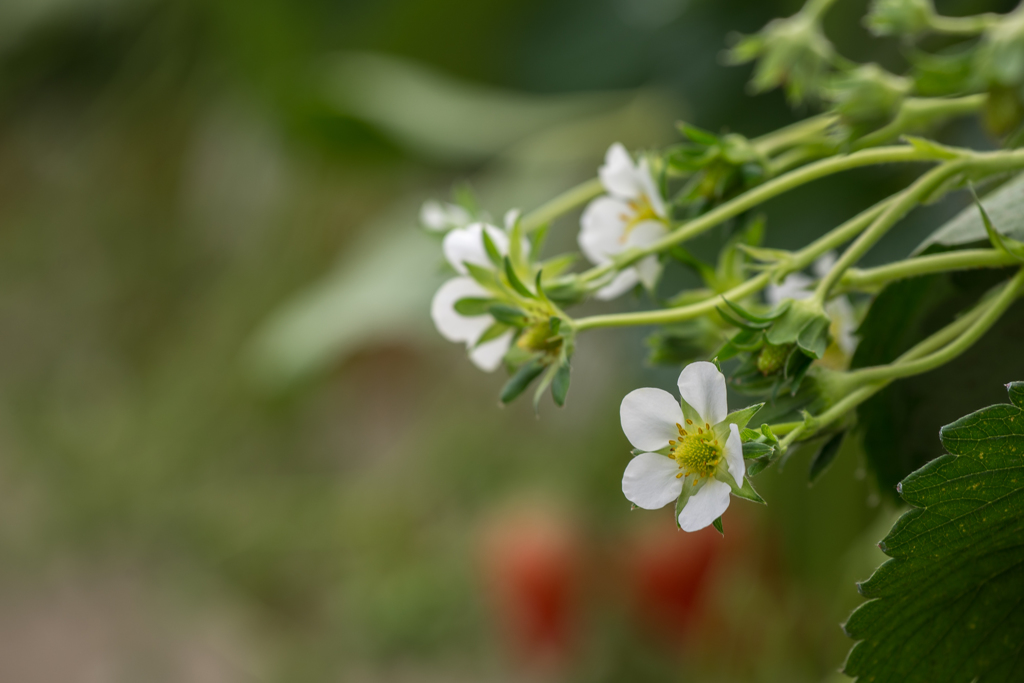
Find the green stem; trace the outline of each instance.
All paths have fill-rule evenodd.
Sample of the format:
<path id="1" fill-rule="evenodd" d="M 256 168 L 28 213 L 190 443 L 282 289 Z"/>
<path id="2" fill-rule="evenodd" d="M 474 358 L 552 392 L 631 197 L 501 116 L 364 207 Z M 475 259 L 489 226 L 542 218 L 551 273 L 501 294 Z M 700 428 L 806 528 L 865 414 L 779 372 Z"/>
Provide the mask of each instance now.
<path id="1" fill-rule="evenodd" d="M 814 295 L 816 300 L 823 305 L 836 282 L 842 277 L 846 270 L 859 260 L 890 228 L 918 204 L 926 196 L 932 192 L 944 181 L 963 167 L 963 162 L 947 162 L 923 175 L 897 196 L 896 200 L 889 204 L 868 229 L 861 233 L 851 246 L 845 250 L 837 262 L 825 277 L 819 282 Z"/>
<path id="2" fill-rule="evenodd" d="M 869 269 L 849 269 L 837 284 L 845 291 L 863 291 L 874 292 L 890 282 L 934 273 L 956 271 L 981 268 L 998 268 L 1012 265 L 1018 261 L 1012 256 L 995 249 L 972 249 L 947 252 L 908 259 Z"/>
<path id="3" fill-rule="evenodd" d="M 930 371 L 954 359 L 977 341 L 1002 315 L 1024 290 L 1024 269 L 1021 269 L 996 295 L 978 305 L 971 311 L 910 349 L 889 365 L 861 369 L 846 373 L 837 386 L 844 397 L 830 408 L 816 416 L 811 416 L 798 428 L 789 433 L 780 443 L 780 450 L 784 450 L 801 436 L 810 436 L 839 419 L 895 380 Z"/>
<path id="4" fill-rule="evenodd" d="M 912 130 L 919 130 L 933 124 L 956 117 L 975 113 L 983 108 L 989 96 L 983 93 L 953 98 L 907 98 L 902 104 L 896 116 L 890 123 L 879 129 L 860 138 L 853 143 L 854 149 L 863 149 L 891 142 L 902 134 Z"/>
<path id="5" fill-rule="evenodd" d="M 677 228 L 661 239 L 649 246 L 624 252 L 615 262 L 596 267 L 580 275 L 580 281 L 586 283 L 602 277 L 615 270 L 624 268 L 649 255 L 661 252 L 705 232 L 715 226 L 748 210 L 774 197 L 817 179 L 847 170 L 882 163 L 933 161 L 940 158 L 937 152 L 906 145 L 868 149 L 846 155 L 832 157 L 812 163 L 770 180 L 746 192 Z"/>
<path id="6" fill-rule="evenodd" d="M 889 382 L 895 379 L 923 373 L 944 365 L 964 352 L 980 338 L 1001 316 L 1018 297 L 1024 287 L 1024 269 L 1021 269 L 1003 288 L 982 313 L 953 341 L 938 350 L 888 365 L 861 369 L 850 372 L 848 376 L 849 381 L 865 384 L 880 381 Z"/>
<path id="7" fill-rule="evenodd" d="M 801 270 L 813 262 L 820 255 L 848 241 L 871 223 L 893 199 L 889 198 L 866 210 L 790 256 L 786 261 L 719 295 L 713 296 L 703 301 L 676 308 L 628 313 L 599 315 L 581 318 L 573 322 L 573 327 L 578 331 L 595 328 L 663 324 L 686 321 L 707 314 L 724 304 L 724 300 L 738 301 L 759 291 L 769 284 L 773 277 L 779 277 L 796 270 Z"/>
<path id="8" fill-rule="evenodd" d="M 522 229 L 527 233 L 535 230 L 605 192 L 600 178 L 593 178 L 570 189 L 523 216 L 521 223 Z"/>
<path id="9" fill-rule="evenodd" d="M 817 137 L 838 119 L 837 115 L 830 113 L 824 113 L 797 122 L 768 134 L 752 139 L 750 142 L 757 152 L 765 156 L 770 156 L 781 151 L 805 142 L 809 139 Z"/>
<path id="10" fill-rule="evenodd" d="M 979 15 L 962 17 L 949 17 L 932 13 L 928 22 L 929 28 L 936 32 L 951 35 L 967 36 L 980 34 L 995 24 L 1000 18 L 998 14 L 988 13 Z"/>

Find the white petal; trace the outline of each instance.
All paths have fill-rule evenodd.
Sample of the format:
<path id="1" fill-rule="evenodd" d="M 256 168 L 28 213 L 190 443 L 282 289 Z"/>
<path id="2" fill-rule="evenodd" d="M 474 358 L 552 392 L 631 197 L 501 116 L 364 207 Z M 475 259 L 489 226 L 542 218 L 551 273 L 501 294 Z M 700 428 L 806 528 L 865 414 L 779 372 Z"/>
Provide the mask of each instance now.
<path id="1" fill-rule="evenodd" d="M 504 216 L 504 224 L 506 232 L 510 232 L 513 228 L 515 224 L 519 219 L 521 212 L 518 208 L 514 208 L 507 211 Z"/>
<path id="2" fill-rule="evenodd" d="M 474 223 L 465 227 L 452 230 L 445 237 L 442 244 L 442 249 L 446 259 L 456 271 L 463 275 L 467 273 L 464 263 L 468 262 L 474 265 L 490 268 L 494 268 L 484 246 L 482 234 L 485 229 L 500 254 L 504 255 L 508 253 L 509 240 L 507 234 L 502 230 L 494 226 L 482 223 Z"/>
<path id="3" fill-rule="evenodd" d="M 581 228 L 578 239 L 581 250 L 591 262 L 599 265 L 610 261 L 612 256 L 622 251 L 626 245 L 626 225 L 635 212 L 625 202 L 609 197 L 599 197 L 588 204 L 581 217 Z"/>
<path id="4" fill-rule="evenodd" d="M 811 297 L 814 280 L 805 274 L 797 272 L 787 275 L 780 285 L 769 284 L 765 291 L 766 300 L 770 306 L 775 306 L 787 299 L 800 300 Z"/>
<path id="5" fill-rule="evenodd" d="M 654 451 L 667 446 L 669 441 L 678 437 L 677 423 L 682 423 L 683 416 L 680 404 L 669 392 L 655 388 L 641 388 L 631 392 L 624 397 L 620 406 L 620 419 L 623 430 L 630 443 L 636 448 L 646 451 Z"/>
<path id="6" fill-rule="evenodd" d="M 725 377 L 712 362 L 700 361 L 691 363 L 684 368 L 678 379 L 678 386 L 682 399 L 697 412 L 704 421 L 712 426 L 724 420 L 728 413 Z"/>
<path id="7" fill-rule="evenodd" d="M 825 307 L 827 313 L 833 321 L 831 330 L 836 340 L 837 345 L 847 356 L 852 356 L 856 348 L 858 340 L 855 335 L 857 327 L 854 310 L 848 298 L 843 295 L 828 302 Z"/>
<path id="8" fill-rule="evenodd" d="M 724 448 L 724 454 L 728 470 L 739 488 L 743 486 L 743 479 L 745 472 L 745 464 L 743 456 L 743 448 L 738 426 L 735 424 L 730 424 L 730 434 L 726 441 Z"/>
<path id="9" fill-rule="evenodd" d="M 637 170 L 637 176 L 638 180 L 641 185 L 651 207 L 657 215 L 663 218 L 667 217 L 666 209 L 663 198 L 650 170 L 648 162 L 646 158 L 641 160 Z"/>
<path id="10" fill-rule="evenodd" d="M 599 169 L 599 173 L 602 183 L 609 193 L 626 199 L 635 198 L 641 194 L 642 188 L 639 184 L 634 163 L 630 155 L 623 145 L 614 142 L 607 151 L 604 164 Z"/>
<path id="11" fill-rule="evenodd" d="M 682 489 L 682 480 L 676 476 L 680 471 L 674 459 L 654 453 L 645 452 L 634 457 L 627 466 L 623 476 L 622 487 L 625 497 L 639 507 L 650 510 L 661 508 L 677 499 Z"/>
<path id="12" fill-rule="evenodd" d="M 835 251 L 829 251 L 818 258 L 812 265 L 812 270 L 818 279 L 825 277 L 835 264 L 837 260 L 837 256 Z"/>
<path id="13" fill-rule="evenodd" d="M 421 208 L 420 221 L 426 227 L 434 231 L 441 231 L 465 226 L 470 222 L 471 217 L 468 211 L 462 207 L 454 204 L 443 204 L 435 200 L 427 200 Z"/>
<path id="14" fill-rule="evenodd" d="M 697 493 L 690 497 L 679 516 L 678 521 L 682 530 L 689 532 L 697 531 L 708 526 L 724 513 L 729 506 L 731 489 L 727 484 L 711 477 Z"/>
<path id="15" fill-rule="evenodd" d="M 431 316 L 440 334 L 450 341 L 473 343 L 496 321 L 489 315 L 466 317 L 456 312 L 454 308 L 455 303 L 463 298 L 490 297 L 490 293 L 470 277 L 456 277 L 445 282 L 436 292 L 431 305 Z"/>
<path id="16" fill-rule="evenodd" d="M 600 300 L 611 300 L 631 290 L 639 281 L 639 277 L 635 268 L 628 268 L 620 273 L 607 285 L 598 290 L 595 294 L 595 297 Z"/>
<path id="17" fill-rule="evenodd" d="M 620 249 L 627 247 L 646 247 L 652 245 L 666 235 L 668 231 L 666 226 L 662 221 L 646 220 L 638 223 L 632 227 L 629 231 L 624 244 Z"/>
<path id="18" fill-rule="evenodd" d="M 502 335 L 470 349 L 469 354 L 470 359 L 477 367 L 486 372 L 492 372 L 500 366 L 503 359 L 511 344 L 514 332 L 510 331 Z"/>
<path id="19" fill-rule="evenodd" d="M 647 289 L 653 291 L 662 272 L 662 265 L 657 256 L 651 255 L 637 262 L 633 269 L 637 274 L 639 279 Z"/>

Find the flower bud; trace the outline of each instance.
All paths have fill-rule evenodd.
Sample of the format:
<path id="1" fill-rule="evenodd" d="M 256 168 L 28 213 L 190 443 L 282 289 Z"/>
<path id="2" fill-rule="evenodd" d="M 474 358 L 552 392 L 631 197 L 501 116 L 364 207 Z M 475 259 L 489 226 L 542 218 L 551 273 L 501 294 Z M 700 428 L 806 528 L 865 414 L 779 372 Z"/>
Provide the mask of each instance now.
<path id="1" fill-rule="evenodd" d="M 875 36 L 902 36 L 906 38 L 912 38 L 926 31 L 929 27 L 931 18 L 935 12 L 931 0 L 875 0 L 871 6 L 868 15 L 865 19 L 865 25 Z"/>
<path id="2" fill-rule="evenodd" d="M 833 83 L 828 94 L 829 99 L 834 103 L 835 109 L 848 124 L 886 122 L 895 116 L 905 96 L 911 88 L 911 83 L 908 79 L 889 73 L 875 64 L 866 64 L 836 78 Z"/>

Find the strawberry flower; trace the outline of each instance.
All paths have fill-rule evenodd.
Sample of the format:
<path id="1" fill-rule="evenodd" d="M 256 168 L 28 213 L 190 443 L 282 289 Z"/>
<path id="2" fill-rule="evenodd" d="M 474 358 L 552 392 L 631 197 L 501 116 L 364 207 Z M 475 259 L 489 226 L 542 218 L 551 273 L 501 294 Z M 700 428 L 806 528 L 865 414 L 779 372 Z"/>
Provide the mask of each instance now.
<path id="1" fill-rule="evenodd" d="M 685 531 L 696 531 L 711 524 L 722 515 L 729 506 L 731 493 L 755 500 L 760 500 L 744 479 L 745 468 L 740 430 L 761 406 L 757 406 L 728 414 L 725 377 L 713 363 L 695 362 L 685 367 L 677 380 L 682 402 L 669 393 L 658 388 L 643 388 L 632 391 L 621 401 L 620 416 L 623 431 L 632 445 L 640 451 L 626 467 L 622 482 L 623 494 L 637 507 L 654 510 L 676 501 L 678 526 Z"/>
<path id="2" fill-rule="evenodd" d="M 599 168 L 599 175 L 607 194 L 592 201 L 583 212 L 578 240 L 582 252 L 593 264 L 602 265 L 612 262 L 615 256 L 630 248 L 649 246 L 668 233 L 667 209 L 645 158 L 636 164 L 622 145 L 616 142 L 607 151 L 604 164 Z M 652 289 L 661 273 L 661 265 L 656 255 L 650 255 L 618 273 L 612 281 L 597 291 L 597 298 L 606 300 L 615 298 L 642 282 L 647 288 Z"/>

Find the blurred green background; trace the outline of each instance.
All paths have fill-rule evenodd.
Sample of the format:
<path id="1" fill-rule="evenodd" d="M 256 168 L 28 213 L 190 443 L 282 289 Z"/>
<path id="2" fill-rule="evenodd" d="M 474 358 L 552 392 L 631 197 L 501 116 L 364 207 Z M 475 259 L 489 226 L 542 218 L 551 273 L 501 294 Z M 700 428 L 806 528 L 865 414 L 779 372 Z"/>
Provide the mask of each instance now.
<path id="1" fill-rule="evenodd" d="M 807 487 L 805 456 L 759 478 L 767 509 L 737 502 L 725 518 L 726 536 L 675 533 L 669 513 L 630 512 L 619 483 L 630 450 L 617 422 L 620 397 L 636 386 L 673 386 L 676 370 L 645 367 L 641 331 L 604 331 L 582 340 L 567 408 L 496 405 L 501 378 L 480 373 L 430 328 L 427 302 L 443 276 L 437 243 L 416 228 L 422 200 L 469 192 L 496 217 L 513 206 L 528 209 L 592 175 L 611 141 L 637 148 L 673 142 L 675 120 L 757 135 L 811 112 L 790 112 L 779 93 L 747 97 L 748 68 L 721 67 L 718 56 L 731 31 L 751 32 L 801 3 L 757 0 L 301 0 L 8 0 L 0 5 L 0 528 L 0 681 L 39 681 L 439 681 L 582 680 L 820 681 L 833 679 L 848 646 L 838 624 L 858 601 L 854 586 L 881 558 L 874 545 L 894 516 L 855 456 L 841 458 L 815 488 Z M 770 242 L 789 247 L 824 231 L 907 180 L 906 168 L 845 175 L 768 205 Z M 859 22 L 865 3 L 841 1 L 828 18 L 828 33 L 849 57 L 900 66 L 899 45 L 868 39 Z M 907 253 L 954 205 L 924 210 L 871 254 L 875 262 Z M 575 215 L 552 228 L 553 251 L 574 244 Z M 947 132 L 953 140 L 985 144 L 975 125 L 961 124 Z M 976 2 L 939 2 L 948 14 L 1004 8 Z"/>

